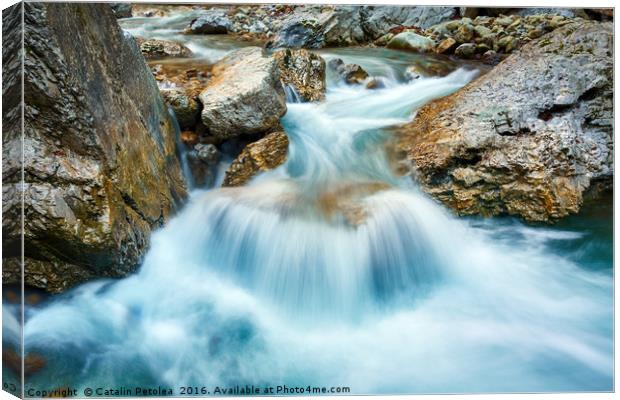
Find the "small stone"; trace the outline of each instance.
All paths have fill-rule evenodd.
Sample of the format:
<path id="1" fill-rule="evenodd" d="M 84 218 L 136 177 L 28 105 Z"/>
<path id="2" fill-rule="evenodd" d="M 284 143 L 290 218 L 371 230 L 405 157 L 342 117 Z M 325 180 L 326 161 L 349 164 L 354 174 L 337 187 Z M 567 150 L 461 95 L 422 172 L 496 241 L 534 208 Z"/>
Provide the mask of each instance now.
<path id="1" fill-rule="evenodd" d="M 455 53 L 456 56 L 465 59 L 471 59 L 475 55 L 476 49 L 476 45 L 472 43 L 464 43 L 466 44 L 462 44 L 456 48 Z"/>
<path id="2" fill-rule="evenodd" d="M 504 49 L 504 51 L 508 53 L 509 52 L 513 49 L 514 45 L 514 39 L 516 39 L 512 36 L 505 36 L 498 41 L 497 44 L 500 49 Z"/>
<path id="3" fill-rule="evenodd" d="M 339 75 L 340 75 L 345 82 L 349 84 L 358 84 L 363 82 L 368 77 L 368 73 L 360 66 L 356 64 L 345 64 L 343 60 L 339 58 L 329 60 L 328 67 L 333 70 Z"/>
<path id="4" fill-rule="evenodd" d="M 454 36 L 454 39 L 459 43 L 465 43 L 469 42 L 473 39 L 474 33 L 473 27 L 470 25 L 466 24 L 462 24 L 458 29 Z"/>
<path id="5" fill-rule="evenodd" d="M 500 18 L 496 18 L 495 20 L 495 24 L 506 27 L 509 26 L 513 22 L 511 18 L 509 17 L 502 17 Z"/>
<path id="6" fill-rule="evenodd" d="M 532 39 L 535 39 L 540 37 L 546 33 L 542 30 L 537 28 L 529 31 L 527 36 Z"/>
<path id="7" fill-rule="evenodd" d="M 492 34 L 492 33 L 491 29 L 481 25 L 478 25 L 474 27 L 474 31 L 479 37 L 483 37 Z"/>
<path id="8" fill-rule="evenodd" d="M 175 58 L 185 58 L 193 56 L 191 50 L 180 43 L 168 40 L 148 39 L 144 39 L 137 36 L 135 39 L 139 46 L 140 50 L 146 59 L 152 60 L 152 59 Z"/>
<path id="9" fill-rule="evenodd" d="M 368 89 L 378 89 L 385 88 L 385 84 L 383 80 L 379 78 L 372 78 L 371 81 L 370 79 L 366 85 L 367 90 Z"/>
<path id="10" fill-rule="evenodd" d="M 198 143 L 198 136 L 196 132 L 192 131 L 182 131 L 180 135 L 182 143 L 183 143 L 188 147 L 192 147 Z"/>
<path id="11" fill-rule="evenodd" d="M 492 50 L 487 50 L 482 56 L 481 60 L 484 64 L 491 65 L 497 65 L 501 60 L 501 55 L 496 52 Z"/>
<path id="12" fill-rule="evenodd" d="M 409 81 L 413 80 L 418 79 L 424 75 L 420 69 L 417 65 L 408 66 L 404 74 L 405 78 Z"/>
<path id="13" fill-rule="evenodd" d="M 442 54 L 451 52 L 456 46 L 457 42 L 454 38 L 448 38 L 440 42 L 436 49 L 437 54 Z"/>
<path id="14" fill-rule="evenodd" d="M 451 31 L 454 31 L 458 29 L 461 24 L 461 21 L 459 20 L 453 20 L 455 21 L 451 21 L 445 24 L 445 28 L 446 28 Z"/>
<path id="15" fill-rule="evenodd" d="M 551 27 L 551 28 L 555 29 L 561 26 L 561 24 L 565 19 L 565 17 L 558 15 L 556 16 L 554 16 L 549 23 L 549 24 Z"/>
<path id="16" fill-rule="evenodd" d="M 490 33 L 480 38 L 480 43 L 482 43 L 486 44 L 489 48 L 493 48 L 497 40 L 497 35 L 493 33 Z"/>
<path id="17" fill-rule="evenodd" d="M 483 43 L 481 43 L 476 45 L 476 53 L 483 54 L 489 50 L 490 50 L 490 47 L 487 45 Z"/>

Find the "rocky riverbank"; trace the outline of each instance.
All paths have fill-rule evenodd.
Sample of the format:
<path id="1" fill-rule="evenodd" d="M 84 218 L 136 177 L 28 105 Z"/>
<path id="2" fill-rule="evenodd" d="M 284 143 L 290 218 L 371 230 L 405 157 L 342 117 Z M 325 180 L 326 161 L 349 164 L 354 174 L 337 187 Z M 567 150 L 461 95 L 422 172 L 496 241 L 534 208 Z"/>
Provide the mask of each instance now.
<path id="1" fill-rule="evenodd" d="M 432 102 L 420 109 L 414 121 L 400 130 L 401 138 L 400 146 L 406 153 L 416 177 L 422 183 L 424 190 L 461 214 L 499 215 L 506 214 L 517 215 L 531 221 L 547 221 L 557 219 L 579 211 L 585 193 L 593 186 L 611 186 L 613 174 L 613 29 L 611 24 L 585 21 L 567 24 L 553 32 L 530 42 L 487 74 L 451 96 Z"/>

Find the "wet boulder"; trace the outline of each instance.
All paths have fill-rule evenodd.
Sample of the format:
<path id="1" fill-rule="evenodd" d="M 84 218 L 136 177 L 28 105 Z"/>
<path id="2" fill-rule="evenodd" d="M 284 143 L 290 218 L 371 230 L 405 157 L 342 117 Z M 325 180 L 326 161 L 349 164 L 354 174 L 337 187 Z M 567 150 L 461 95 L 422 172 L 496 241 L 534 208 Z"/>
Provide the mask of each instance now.
<path id="1" fill-rule="evenodd" d="M 277 34 L 274 40 L 269 47 L 278 48 L 320 48 L 324 46 L 324 37 L 321 31 L 321 24 L 316 18 L 302 16 L 291 18 L 285 22 L 283 26 Z"/>
<path id="2" fill-rule="evenodd" d="M 305 49 L 292 50 L 290 49 L 285 49 L 274 52 L 273 56 L 276 60 L 280 74 L 280 79 L 283 85 L 289 85 L 300 96 L 303 101 L 319 101 L 324 99 L 326 87 L 325 76 L 325 62 L 323 58 Z"/>
<path id="3" fill-rule="evenodd" d="M 169 89 L 162 89 L 161 92 L 165 102 L 174 112 L 181 130 L 193 130 L 196 126 L 200 118 L 201 105 L 199 101 L 186 90 L 182 88 L 171 88 Z"/>
<path id="4" fill-rule="evenodd" d="M 201 118 L 209 133 L 219 139 L 224 139 L 242 135 L 266 132 L 278 126 L 279 120 L 286 112 L 286 107 L 284 90 L 280 81 L 278 65 L 274 57 L 266 56 L 259 47 L 248 47 L 232 53 L 216 64 L 213 69 L 213 77 L 199 97 L 203 107 Z"/>
<path id="5" fill-rule="evenodd" d="M 223 186 L 240 186 L 250 181 L 253 177 L 259 173 L 273 169 L 284 163 L 287 157 L 289 141 L 285 132 L 281 131 L 276 131 L 269 134 L 255 142 L 248 144 L 236 159 L 232 162 L 225 175 Z"/>
<path id="6" fill-rule="evenodd" d="M 165 224 L 183 202 L 186 189 L 177 155 L 175 127 L 161 96 L 157 85 L 135 41 L 121 30 L 109 5 L 102 3 L 24 3 L 24 46 L 29 49 L 24 55 L 24 137 L 19 134 L 19 91 L 7 73 L 13 64 L 20 41 L 13 41 L 9 31 L 3 32 L 5 50 L 3 134 L 3 283 L 21 282 L 20 250 L 22 241 L 25 249 L 25 284 L 55 292 L 60 292 L 80 282 L 95 278 L 125 276 L 136 269 L 149 245 L 151 232 Z M 20 27 L 22 16 L 19 7 L 3 11 L 3 28 Z M 25 216 L 23 231 L 20 224 L 22 211 Z"/>
<path id="7" fill-rule="evenodd" d="M 147 39 L 136 37 L 135 39 L 139 46 L 141 52 L 147 60 L 152 60 L 168 58 L 185 58 L 193 56 L 191 50 L 182 44 L 174 41 L 154 39 Z"/>
<path id="8" fill-rule="evenodd" d="M 193 20 L 185 31 L 186 34 L 225 34 L 229 32 L 232 25 L 230 20 L 225 11 L 215 9 L 213 10 L 207 10 L 204 14 Z"/>
<path id="9" fill-rule="evenodd" d="M 330 69 L 337 73 L 347 84 L 360 84 L 368 78 L 368 74 L 362 67 L 357 64 L 346 64 L 341 58 L 336 58 L 329 61 L 328 65 Z"/>
<path id="10" fill-rule="evenodd" d="M 448 37 L 442 41 L 437 45 L 436 52 L 439 54 L 449 53 L 457 47 L 457 42 L 454 38 Z"/>
<path id="11" fill-rule="evenodd" d="M 472 43 L 466 43 L 459 45 L 455 50 L 455 55 L 458 57 L 465 59 L 470 59 L 474 57 L 476 52 L 476 45 Z"/>
<path id="12" fill-rule="evenodd" d="M 393 37 L 388 43 L 386 47 L 393 49 L 405 50 L 422 53 L 433 52 L 435 48 L 435 42 L 431 39 L 411 31 L 404 31 Z"/>
<path id="13" fill-rule="evenodd" d="M 405 152 L 422 187 L 426 192 L 463 215 L 479 214 L 486 215 L 507 214 L 516 215 L 530 221 L 547 221 L 557 219 L 579 211 L 585 193 L 592 187 L 610 187 L 613 174 L 613 24 L 583 21 L 566 25 L 524 46 L 485 75 L 451 95 L 434 101 L 421 108 L 413 122 L 402 128 L 400 148 Z"/>

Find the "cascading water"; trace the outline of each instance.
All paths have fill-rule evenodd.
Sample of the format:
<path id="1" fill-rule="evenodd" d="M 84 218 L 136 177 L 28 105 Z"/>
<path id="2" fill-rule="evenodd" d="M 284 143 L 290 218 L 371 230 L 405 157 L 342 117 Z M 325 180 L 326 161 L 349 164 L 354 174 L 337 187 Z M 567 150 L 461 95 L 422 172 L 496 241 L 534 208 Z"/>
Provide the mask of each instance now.
<path id="1" fill-rule="evenodd" d="M 374 67 L 386 70 L 387 88 L 373 91 L 329 82 L 326 101 L 320 104 L 290 103 L 282 122 L 290 139 L 289 158 L 283 166 L 257 177 L 247 187 L 195 191 L 185 209 L 152 237 L 152 245 L 139 272 L 121 281 L 103 280 L 85 284 L 44 304 L 27 309 L 24 331 L 26 349 L 46 356 L 47 368 L 28 379 L 30 385 L 40 387 L 77 387 L 159 385 L 230 385 L 349 386 L 352 393 L 412 393 L 510 391 L 612 390 L 612 282 L 609 270 L 593 271 L 553 250 L 552 244 L 581 237 L 561 230 L 456 219 L 403 178 L 394 175 L 383 147 L 390 135 L 384 128 L 409 121 L 412 111 L 431 99 L 453 92 L 474 78 L 477 72 L 460 69 L 443 78 L 422 78 L 412 83 L 402 83 L 392 65 L 384 63 Z"/>

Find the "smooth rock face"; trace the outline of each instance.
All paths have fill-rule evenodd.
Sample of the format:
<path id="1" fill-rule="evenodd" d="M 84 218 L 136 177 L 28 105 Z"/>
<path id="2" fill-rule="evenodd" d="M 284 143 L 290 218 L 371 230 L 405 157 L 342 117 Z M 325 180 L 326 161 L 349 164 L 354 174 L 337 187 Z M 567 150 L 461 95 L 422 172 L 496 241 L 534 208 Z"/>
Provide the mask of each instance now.
<path id="1" fill-rule="evenodd" d="M 303 101 L 319 101 L 324 99 L 326 87 L 325 76 L 325 61 L 319 56 L 304 49 L 294 50 L 287 49 L 277 51 L 273 55 L 277 62 L 280 73 L 280 79 L 283 85 L 288 85 L 293 88 Z"/>
<path id="2" fill-rule="evenodd" d="M 388 42 L 387 47 L 392 49 L 407 50 L 422 53 L 430 52 L 434 51 L 435 45 L 434 41 L 428 38 L 409 31 L 405 31 L 395 36 Z"/>
<path id="3" fill-rule="evenodd" d="M 135 39 L 139 46 L 142 53 L 146 59 L 150 60 L 168 58 L 185 58 L 193 56 L 191 50 L 179 43 L 167 40 L 151 39 L 145 39 L 137 37 Z"/>
<path id="4" fill-rule="evenodd" d="M 246 146 L 239 156 L 235 159 L 226 172 L 223 186 L 239 186 L 246 183 L 258 173 L 272 169 L 284 163 L 286 159 L 288 151 L 288 138 L 285 132 L 279 131 L 268 134 L 263 138 Z"/>
<path id="5" fill-rule="evenodd" d="M 231 22 L 225 12 L 221 10 L 207 10 L 205 13 L 190 23 L 190 26 L 186 29 L 186 33 L 191 34 L 225 34 L 231 29 Z"/>
<path id="6" fill-rule="evenodd" d="M 163 225 L 184 199 L 186 191 L 176 151 L 175 129 L 153 78 L 135 41 L 123 34 L 109 5 L 102 3 L 25 3 L 25 37 L 24 108 L 25 122 L 24 152 L 25 284 L 57 292 L 90 278 L 123 276 L 136 269 L 148 245 L 151 231 Z M 19 213 L 22 209 L 17 201 L 4 204 L 3 229 L 5 241 L 3 283 L 20 282 L 19 254 L 13 244 L 20 242 Z M 20 198 L 20 134 L 10 123 L 3 128 L 3 194 L 6 200 Z M 8 111 L 17 102 L 10 82 L 4 93 Z M 5 25 L 14 24 L 20 13 L 2 13 Z M 15 116 L 9 112 L 8 122 Z"/>
<path id="7" fill-rule="evenodd" d="M 493 215 L 503 213 L 520 216 L 529 221 L 548 221 L 579 211 L 584 193 L 592 184 L 610 183 L 613 172 L 613 89 L 612 68 L 613 30 L 611 23 L 581 22 L 567 25 L 526 45 L 488 73 L 452 95 L 432 102 L 420 109 L 414 121 L 403 129 L 400 146 L 405 151 L 424 190 L 461 214 Z"/>
<path id="8" fill-rule="evenodd" d="M 199 96 L 203 109 L 201 116 L 203 122 L 211 135 L 221 139 L 225 139 L 247 134 L 266 132 L 278 126 L 280 117 L 285 114 L 286 108 L 284 90 L 280 81 L 277 63 L 275 59 L 264 55 L 262 49 L 255 47 L 247 47 L 231 54 L 216 64 L 213 69 L 213 77 L 206 89 Z"/>

